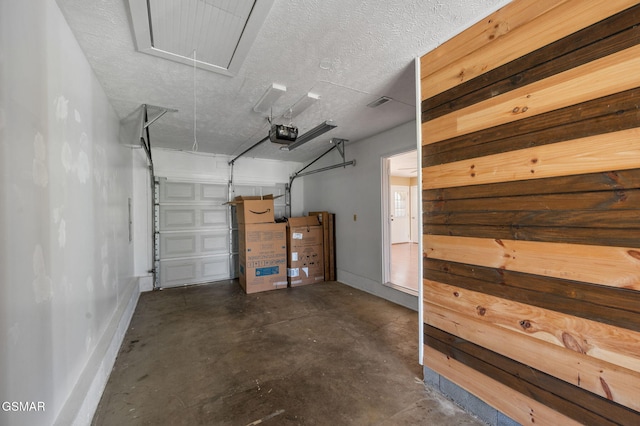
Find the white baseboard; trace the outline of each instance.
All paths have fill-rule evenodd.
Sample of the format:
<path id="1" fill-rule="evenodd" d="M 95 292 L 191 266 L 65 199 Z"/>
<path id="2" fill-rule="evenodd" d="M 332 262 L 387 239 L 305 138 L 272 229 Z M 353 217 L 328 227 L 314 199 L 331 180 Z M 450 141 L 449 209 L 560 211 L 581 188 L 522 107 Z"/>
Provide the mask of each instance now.
<path id="1" fill-rule="evenodd" d="M 90 425 L 106 385 L 125 335 L 128 328 L 140 295 L 138 278 L 132 278 L 108 326 L 93 352 L 79 379 L 55 421 L 55 425 L 76 425 L 81 426 Z"/>
<path id="2" fill-rule="evenodd" d="M 416 311 L 418 310 L 418 297 L 393 288 L 367 278 L 342 270 L 338 269 L 337 274 L 338 281 L 342 283 L 382 298 L 389 301 Z"/>
<path id="3" fill-rule="evenodd" d="M 138 277 L 139 283 L 139 288 L 140 292 L 146 292 L 153 291 L 153 275 L 149 274 L 151 275 L 142 276 Z"/>

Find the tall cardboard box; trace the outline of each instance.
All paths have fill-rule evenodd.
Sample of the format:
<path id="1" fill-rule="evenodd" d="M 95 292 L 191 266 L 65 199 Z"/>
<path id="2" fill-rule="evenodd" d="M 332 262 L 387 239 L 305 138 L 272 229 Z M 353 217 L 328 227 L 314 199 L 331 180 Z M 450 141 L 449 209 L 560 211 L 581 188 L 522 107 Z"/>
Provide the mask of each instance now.
<path id="1" fill-rule="evenodd" d="M 274 200 L 281 196 L 274 196 L 271 194 L 261 196 L 238 196 L 234 198 L 234 200 L 227 203 L 236 207 L 236 215 L 238 224 L 267 223 L 273 223 L 275 219 L 274 214 Z"/>
<path id="2" fill-rule="evenodd" d="M 289 285 L 293 287 L 321 282 L 325 280 L 324 272 L 323 241 L 323 229 L 316 216 L 287 218 L 287 274 Z"/>
<path id="3" fill-rule="evenodd" d="M 257 223 L 253 224 L 239 224 L 239 283 L 247 294 L 278 289 L 287 287 L 287 260 L 286 223 Z"/>
<path id="4" fill-rule="evenodd" d="M 335 250 L 335 214 L 324 211 L 318 212 L 309 212 L 308 216 L 317 216 L 323 228 L 324 238 L 323 236 L 324 253 L 323 251 L 324 259 L 324 271 L 326 281 L 335 281 L 336 277 Z"/>

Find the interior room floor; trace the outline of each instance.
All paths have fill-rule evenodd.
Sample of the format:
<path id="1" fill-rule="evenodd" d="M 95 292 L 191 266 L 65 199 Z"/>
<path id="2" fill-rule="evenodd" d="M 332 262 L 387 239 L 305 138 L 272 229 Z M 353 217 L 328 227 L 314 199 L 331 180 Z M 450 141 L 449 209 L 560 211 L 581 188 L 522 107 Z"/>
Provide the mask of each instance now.
<path id="1" fill-rule="evenodd" d="M 391 263 L 390 280 L 393 284 L 410 289 L 416 292 L 418 291 L 418 272 L 420 255 L 419 250 L 419 245 L 416 243 L 400 243 L 391 245 Z"/>
<path id="2" fill-rule="evenodd" d="M 236 281 L 142 293 L 138 305 L 93 421 L 94 425 L 459 425 L 479 425 L 483 424 L 422 383 L 422 369 L 418 362 L 418 320 L 415 312 L 339 283 L 331 282 L 249 295 L 243 294 Z"/>

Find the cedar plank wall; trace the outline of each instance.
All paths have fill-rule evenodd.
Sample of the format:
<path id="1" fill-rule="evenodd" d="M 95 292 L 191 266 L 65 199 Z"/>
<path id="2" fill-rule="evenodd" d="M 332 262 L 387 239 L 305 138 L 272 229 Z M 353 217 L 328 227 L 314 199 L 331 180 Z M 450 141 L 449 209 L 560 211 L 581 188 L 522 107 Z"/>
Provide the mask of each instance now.
<path id="1" fill-rule="evenodd" d="M 522 424 L 640 425 L 640 6 L 634 1 L 602 0 L 516 0 L 421 58 L 424 278 L 425 364 Z"/>

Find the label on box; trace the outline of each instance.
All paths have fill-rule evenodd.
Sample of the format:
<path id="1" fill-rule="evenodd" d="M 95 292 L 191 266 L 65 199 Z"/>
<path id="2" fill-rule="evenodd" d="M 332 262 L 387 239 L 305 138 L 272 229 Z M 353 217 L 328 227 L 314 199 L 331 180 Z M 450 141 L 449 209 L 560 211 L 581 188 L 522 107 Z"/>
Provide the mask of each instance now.
<path id="1" fill-rule="evenodd" d="M 287 276 L 290 277 L 298 277 L 299 275 L 299 268 L 288 268 L 287 271 Z"/>
<path id="2" fill-rule="evenodd" d="M 293 234 L 292 232 L 292 239 L 297 239 L 302 240 L 303 238 L 303 233 L 298 233 L 294 232 Z"/>
<path id="3" fill-rule="evenodd" d="M 272 267 L 268 267 L 258 268 L 256 270 L 256 275 L 257 277 L 262 276 L 275 275 L 279 274 L 279 267 L 277 266 L 270 266 Z"/>
<path id="4" fill-rule="evenodd" d="M 298 253 L 296 252 L 292 252 L 291 255 L 291 260 L 294 261 L 298 261 Z"/>

